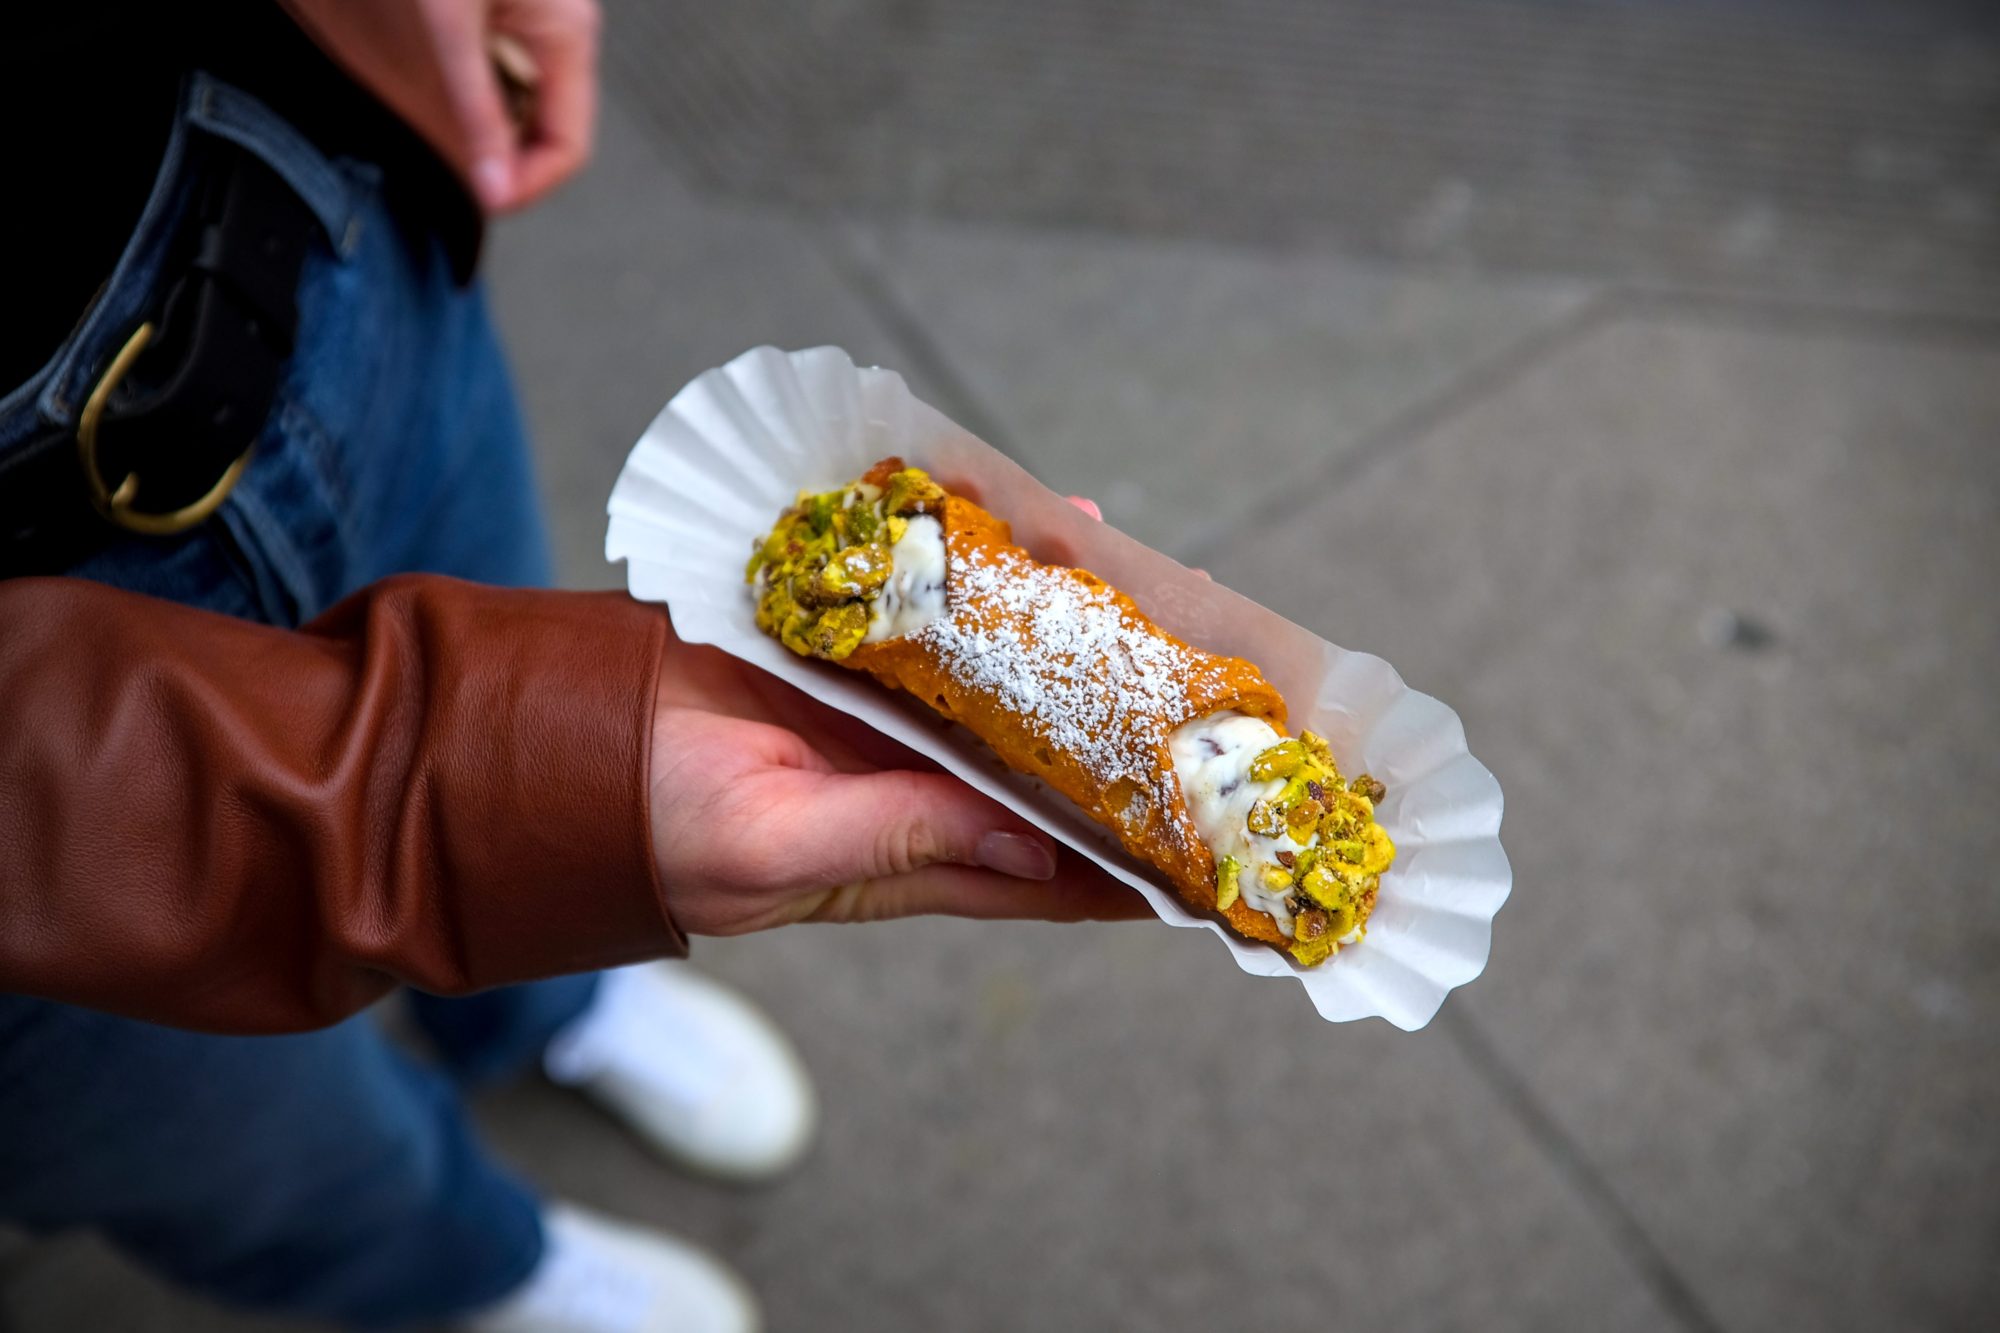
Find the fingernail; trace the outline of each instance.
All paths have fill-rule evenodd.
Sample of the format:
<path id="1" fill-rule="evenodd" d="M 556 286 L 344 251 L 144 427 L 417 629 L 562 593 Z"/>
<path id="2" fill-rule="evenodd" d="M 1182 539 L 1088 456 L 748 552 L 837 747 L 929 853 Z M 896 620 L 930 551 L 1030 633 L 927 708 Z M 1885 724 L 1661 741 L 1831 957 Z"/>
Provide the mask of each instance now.
<path id="1" fill-rule="evenodd" d="M 484 206 L 490 210 L 497 208 L 504 202 L 509 185 L 509 173 L 505 162 L 497 157 L 490 156 L 479 159 L 473 166 L 472 179 L 475 192 Z"/>
<path id="2" fill-rule="evenodd" d="M 1055 858 L 1049 847 L 1039 839 L 1018 833 L 992 832 L 982 837 L 975 850 L 974 859 L 978 865 L 1018 878 L 1038 880 L 1050 880 L 1055 872 Z"/>
<path id="3" fill-rule="evenodd" d="M 1077 496 L 1070 496 L 1068 501 L 1093 519 L 1101 521 L 1102 517 L 1101 509 L 1095 501 L 1085 497 Z"/>

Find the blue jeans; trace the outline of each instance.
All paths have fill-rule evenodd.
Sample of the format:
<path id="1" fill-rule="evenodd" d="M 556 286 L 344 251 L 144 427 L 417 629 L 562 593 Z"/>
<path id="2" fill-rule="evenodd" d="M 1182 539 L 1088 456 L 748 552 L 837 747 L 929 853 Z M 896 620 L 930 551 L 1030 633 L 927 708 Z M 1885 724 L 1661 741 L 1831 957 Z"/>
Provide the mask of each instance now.
<path id="1" fill-rule="evenodd" d="M 244 1038 L 185 1032 L 19 996 L 0 996 L 0 1218 L 35 1231 L 90 1226 L 160 1275 L 226 1302 L 373 1326 L 444 1318 L 498 1298 L 519 1283 L 538 1259 L 543 1241 L 535 1197 L 488 1158 L 474 1137 L 453 1085 L 519 1069 L 589 1000 L 596 978 L 584 975 L 453 1000 L 413 995 L 414 1018 L 452 1078 L 416 1064 L 387 1042 L 365 1014 L 316 1034 Z M 244 478 L 216 518 L 171 543 L 135 538 L 95 554 L 72 574 L 269 623 L 297 625 L 361 585 L 397 571 L 431 571 L 500 584 L 544 584 L 549 570 L 522 425 L 480 291 L 454 287 L 441 248 L 391 215 L 371 165 L 327 158 L 257 101 L 199 75 L 190 84 L 150 201 L 118 268 L 88 315 L 48 367 L 0 400 L 0 453 L 49 422 L 70 423 L 99 370 L 160 297 L 162 253 L 198 173 L 227 140 L 260 156 L 308 203 L 320 226 L 301 277 L 296 351 Z"/>

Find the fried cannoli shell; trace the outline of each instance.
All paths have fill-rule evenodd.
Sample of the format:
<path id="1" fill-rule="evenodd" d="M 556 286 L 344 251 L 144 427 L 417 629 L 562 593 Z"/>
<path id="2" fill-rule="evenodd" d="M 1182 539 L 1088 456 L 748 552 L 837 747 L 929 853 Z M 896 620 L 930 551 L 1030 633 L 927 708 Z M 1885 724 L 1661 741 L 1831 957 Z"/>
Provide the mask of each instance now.
<path id="1" fill-rule="evenodd" d="M 1216 863 L 1196 831 L 1174 771 L 1166 739 L 1181 724 L 1228 709 L 1264 718 L 1282 733 L 1286 718 L 1284 699 L 1251 662 L 1203 652 L 1154 625 L 1130 598 L 1084 570 L 1041 564 L 1012 543 L 1009 525 L 961 496 L 947 495 L 937 515 L 945 535 L 947 612 L 940 621 L 910 635 L 863 644 L 840 662 L 911 694 L 980 737 L 1011 769 L 1039 777 L 1116 834 L 1130 853 L 1162 870 L 1188 904 L 1207 912 L 1216 906 Z M 1223 916 L 1246 937 L 1282 945 L 1287 942 L 1271 917 L 1237 900 Z M 1068 620 L 1052 620 L 1050 607 L 1075 609 L 1094 633 L 1072 634 Z"/>

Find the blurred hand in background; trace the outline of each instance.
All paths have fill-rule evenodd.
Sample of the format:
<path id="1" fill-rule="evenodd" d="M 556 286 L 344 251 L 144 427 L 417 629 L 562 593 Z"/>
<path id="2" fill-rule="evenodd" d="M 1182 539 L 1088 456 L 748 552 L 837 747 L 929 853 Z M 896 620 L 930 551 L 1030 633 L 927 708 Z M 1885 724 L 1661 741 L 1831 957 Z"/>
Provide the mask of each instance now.
<path id="1" fill-rule="evenodd" d="M 577 173 L 591 153 L 597 104 L 597 55 L 600 18 L 596 0 L 280 0 L 284 7 L 317 44 L 423 137 L 464 178 L 487 214 L 505 213 L 531 204 Z M 510 100 L 509 80 L 525 90 Z"/>

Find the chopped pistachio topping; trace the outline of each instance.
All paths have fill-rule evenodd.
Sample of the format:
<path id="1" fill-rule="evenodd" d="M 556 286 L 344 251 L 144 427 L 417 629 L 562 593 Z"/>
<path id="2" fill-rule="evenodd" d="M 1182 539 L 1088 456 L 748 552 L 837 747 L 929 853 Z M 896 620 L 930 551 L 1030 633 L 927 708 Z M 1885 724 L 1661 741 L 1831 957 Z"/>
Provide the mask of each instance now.
<path id="1" fill-rule="evenodd" d="M 1295 739 L 1287 739 L 1264 750 L 1253 759 L 1250 769 L 1250 778 L 1259 782 L 1293 777 L 1304 761 L 1307 753 L 1302 743 Z"/>
<path id="2" fill-rule="evenodd" d="M 1234 856 L 1224 855 L 1218 864 L 1216 910 L 1225 911 L 1240 898 L 1240 881 L 1241 864 Z"/>
<path id="3" fill-rule="evenodd" d="M 797 654 L 835 660 L 849 656 L 867 636 L 871 604 L 894 570 L 892 547 L 906 533 L 909 515 L 936 512 L 946 494 L 922 469 L 905 468 L 890 475 L 882 488 L 861 481 L 827 493 L 802 492 L 769 533 L 756 543 L 745 578 L 759 588 L 755 623 Z"/>
<path id="4" fill-rule="evenodd" d="M 1344 887 L 1335 873 L 1324 864 L 1316 864 L 1300 877 L 1297 883 L 1304 895 L 1320 906 L 1331 909 L 1341 904 Z"/>
<path id="5" fill-rule="evenodd" d="M 1336 951 L 1338 937 L 1330 928 L 1329 914 L 1314 907 L 1304 907 L 1294 915 L 1294 940 L 1291 950 L 1297 960 L 1308 966 L 1316 964 Z"/>
<path id="6" fill-rule="evenodd" d="M 1265 748 L 1250 763 L 1252 780 L 1285 782 L 1277 795 L 1254 803 L 1245 821 L 1250 832 L 1271 839 L 1283 834 L 1298 849 L 1278 852 L 1278 863 L 1259 867 L 1258 882 L 1269 892 L 1291 891 L 1293 938 L 1289 951 L 1302 965 L 1311 966 L 1331 955 L 1364 917 L 1395 854 L 1393 842 L 1375 819 L 1375 804 L 1386 793 L 1382 783 L 1367 774 L 1344 780 L 1325 739 L 1309 731 Z M 1230 883 L 1234 888 L 1242 869 L 1227 857 Z"/>

